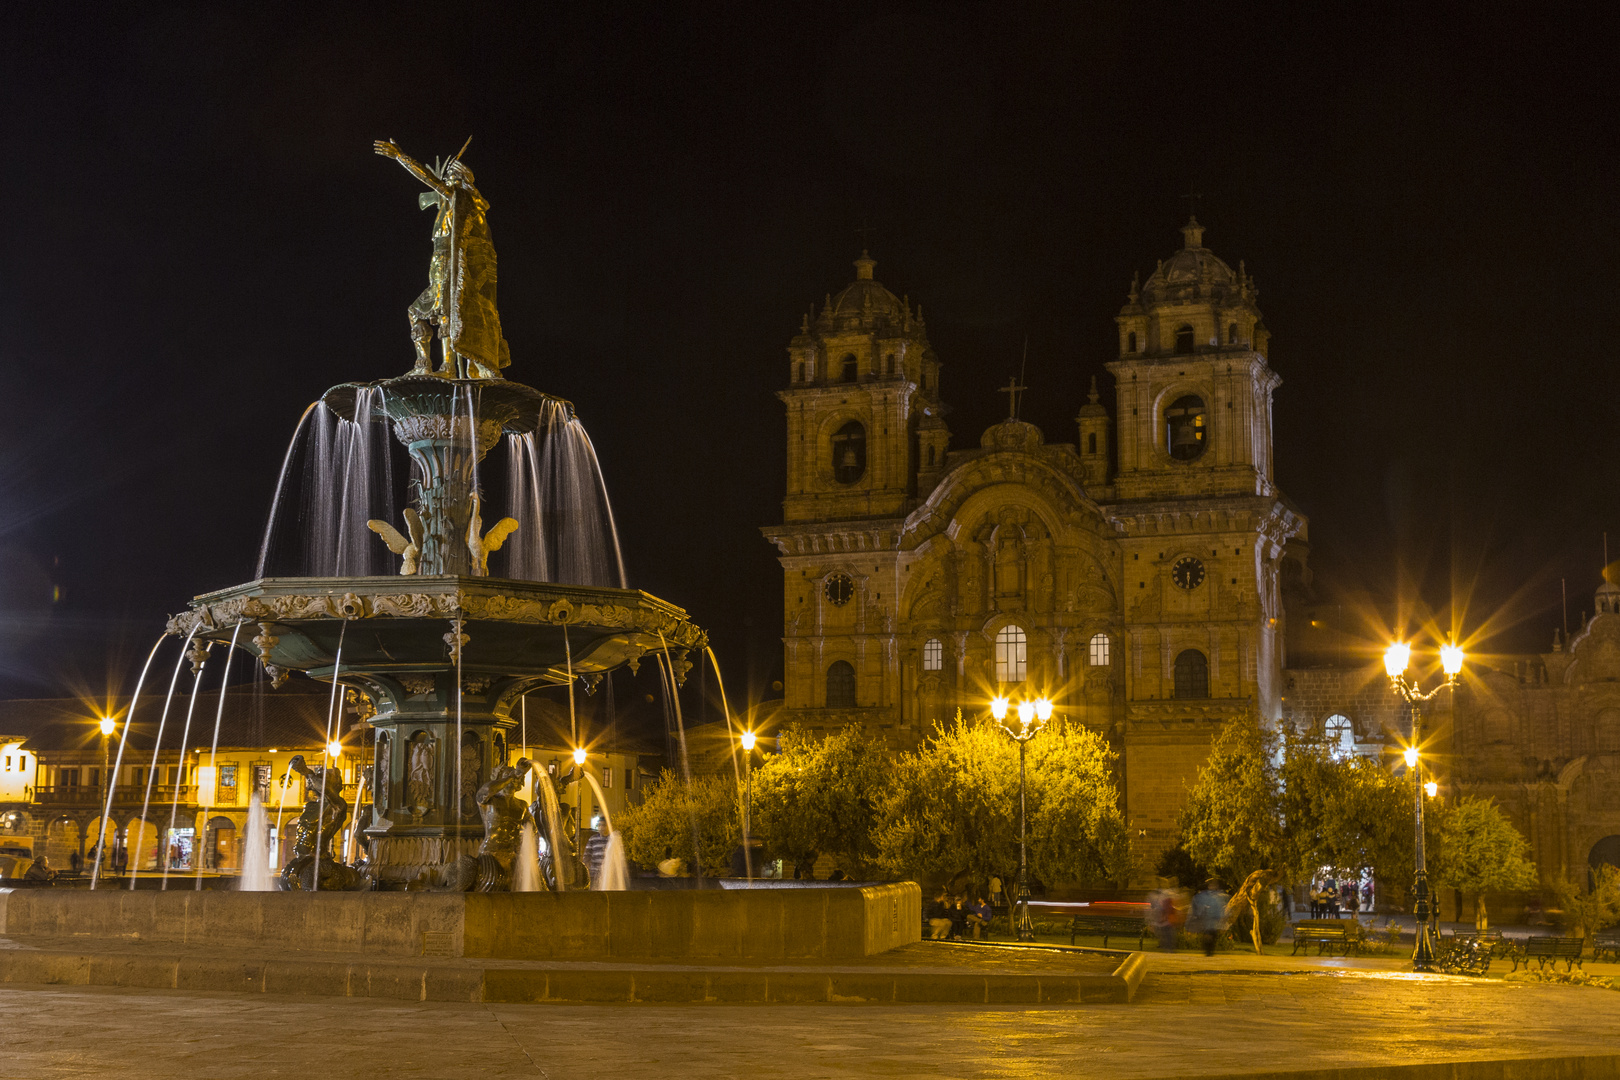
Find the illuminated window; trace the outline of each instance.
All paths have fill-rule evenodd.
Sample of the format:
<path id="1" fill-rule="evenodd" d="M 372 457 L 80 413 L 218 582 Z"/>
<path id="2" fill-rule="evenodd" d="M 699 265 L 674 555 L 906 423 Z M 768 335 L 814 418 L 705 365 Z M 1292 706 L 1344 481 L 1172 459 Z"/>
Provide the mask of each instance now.
<path id="1" fill-rule="evenodd" d="M 1011 625 L 999 630 L 995 640 L 995 658 L 996 678 L 999 683 L 1020 683 L 1025 680 L 1027 672 L 1027 639 L 1024 631 L 1019 626 Z"/>
<path id="2" fill-rule="evenodd" d="M 832 438 L 832 459 L 834 475 L 838 483 L 851 484 L 857 482 L 864 475 L 866 452 L 866 437 L 864 426 L 857 421 L 850 421 L 839 428 Z"/>
<path id="3" fill-rule="evenodd" d="M 1100 632 L 1092 636 L 1088 644 L 1089 664 L 1096 667 L 1106 666 L 1110 665 L 1110 641 L 1107 635 Z"/>
<path id="4" fill-rule="evenodd" d="M 1127 338 L 1127 353 L 1133 353 L 1137 352 L 1137 333 L 1133 331 L 1128 333 Z"/>
<path id="5" fill-rule="evenodd" d="M 1204 452 L 1207 442 L 1207 417 L 1204 401 L 1196 395 L 1186 395 L 1175 400 L 1165 409 L 1166 446 L 1171 456 L 1178 460 L 1188 461 L 1198 458 Z"/>
<path id="6" fill-rule="evenodd" d="M 1198 650 L 1191 649 L 1181 652 L 1176 658 L 1174 664 L 1174 696 L 1178 699 L 1202 699 L 1208 697 L 1208 673 L 1206 656 Z"/>
<path id="7" fill-rule="evenodd" d="M 937 638 L 926 641 L 923 647 L 922 658 L 923 671 L 934 672 L 941 671 L 943 667 L 943 646 L 941 641 Z"/>
<path id="8" fill-rule="evenodd" d="M 1324 721 L 1324 734 L 1329 744 L 1330 752 L 1336 757 L 1347 757 L 1355 753 L 1355 740 L 1353 726 L 1349 718 L 1341 714 L 1333 714 Z"/>
<path id="9" fill-rule="evenodd" d="M 856 708 L 856 689 L 854 668 L 848 662 L 840 660 L 834 662 L 828 669 L 826 677 L 826 708 Z"/>
<path id="10" fill-rule="evenodd" d="M 1175 351 L 1179 354 L 1191 354 L 1194 350 L 1194 331 L 1192 327 L 1184 324 L 1176 330 L 1176 344 Z"/>
<path id="11" fill-rule="evenodd" d="M 852 353 L 844 357 L 842 364 L 842 374 L 841 381 L 848 383 L 856 382 L 858 378 L 858 364 L 856 358 Z"/>

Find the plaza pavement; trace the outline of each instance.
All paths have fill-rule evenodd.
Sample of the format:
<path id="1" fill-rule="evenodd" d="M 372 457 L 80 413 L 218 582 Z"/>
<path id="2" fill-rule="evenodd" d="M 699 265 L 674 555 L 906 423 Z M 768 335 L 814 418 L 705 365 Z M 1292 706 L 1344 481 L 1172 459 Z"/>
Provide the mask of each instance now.
<path id="1" fill-rule="evenodd" d="M 1620 1076 L 1620 991 L 1410 974 L 1399 957 L 1346 961 L 1235 954 L 1149 954 L 1149 971 L 1133 1004 L 1022 1006 L 910 1005 L 535 1005 L 389 1001 L 79 987 L 0 987 L 0 1009 L 6 1020 L 0 1071 L 5 1077 L 259 1078 L 269 1076 L 670 1080 L 675 1077 L 819 1078 L 916 1077 L 1121 1080 L 1231 1076 L 1349 1080 L 1590 1080 Z M 1620 974 L 1617 968 L 1587 964 L 1594 973 Z"/>

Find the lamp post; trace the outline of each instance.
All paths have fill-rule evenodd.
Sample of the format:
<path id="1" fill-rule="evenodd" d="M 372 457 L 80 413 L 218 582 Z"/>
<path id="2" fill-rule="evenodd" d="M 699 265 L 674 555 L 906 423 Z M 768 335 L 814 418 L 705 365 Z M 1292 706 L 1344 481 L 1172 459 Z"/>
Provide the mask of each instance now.
<path id="1" fill-rule="evenodd" d="M 750 730 L 745 730 L 740 738 L 741 746 L 744 752 L 744 765 L 745 787 L 742 817 L 743 845 L 746 875 L 748 879 L 752 880 L 752 853 L 750 843 L 751 831 L 751 770 L 752 754 L 757 742 L 756 734 Z"/>
<path id="2" fill-rule="evenodd" d="M 1019 795 L 1020 801 L 1019 834 L 1020 860 L 1015 905 L 1017 913 L 1012 920 L 1015 935 L 1019 941 L 1034 941 L 1034 933 L 1029 911 L 1030 892 L 1028 887 L 1026 827 L 1027 821 L 1026 786 L 1026 744 L 1044 728 L 1052 713 L 1052 702 L 1045 698 L 1017 703 L 1019 725 L 1016 731 L 1005 722 L 1010 705 L 1007 697 L 997 697 L 991 701 L 992 716 L 1019 745 Z"/>
<path id="3" fill-rule="evenodd" d="M 110 770 L 110 757 L 109 746 L 110 736 L 114 733 L 116 722 L 112 716 L 101 717 L 98 724 L 103 761 L 99 797 L 104 807 L 110 807 L 109 794 L 113 786 Z M 96 865 L 97 871 L 104 853 L 104 848 L 107 832 L 107 821 L 105 814 L 99 824 L 96 842 Z"/>
<path id="4" fill-rule="evenodd" d="M 1416 922 L 1413 971 L 1426 972 L 1434 970 L 1435 955 L 1431 921 L 1432 913 L 1425 852 L 1424 804 L 1426 794 L 1431 797 L 1439 790 L 1436 783 L 1424 784 L 1420 766 L 1421 706 L 1443 690 L 1454 687 L 1464 662 L 1464 653 L 1460 646 L 1448 643 L 1439 650 L 1445 677 L 1444 682 L 1425 693 L 1406 675 L 1412 652 L 1407 643 L 1395 642 L 1384 653 L 1385 668 L 1395 692 L 1408 702 L 1412 711 L 1412 744 L 1404 751 L 1404 759 L 1413 778 L 1414 804 L 1414 914 Z"/>

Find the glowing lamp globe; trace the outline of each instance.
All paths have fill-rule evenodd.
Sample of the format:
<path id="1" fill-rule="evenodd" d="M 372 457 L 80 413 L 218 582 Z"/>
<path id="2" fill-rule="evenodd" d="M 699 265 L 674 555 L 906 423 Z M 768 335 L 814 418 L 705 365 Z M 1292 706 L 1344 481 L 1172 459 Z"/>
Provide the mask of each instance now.
<path id="1" fill-rule="evenodd" d="M 1405 750 L 1403 755 L 1406 765 L 1411 768 L 1416 766 L 1418 759 L 1418 750 L 1414 747 L 1410 747 Z"/>
<path id="2" fill-rule="evenodd" d="M 1035 714 L 1035 707 L 1033 703 L 1028 701 L 1019 702 L 1018 709 L 1019 718 L 1022 724 L 1027 725 L 1031 723 Z"/>
<path id="3" fill-rule="evenodd" d="M 1460 673 L 1464 662 L 1464 651 L 1459 645 L 1449 644 L 1442 647 L 1440 651 L 1443 669 L 1448 676 L 1455 676 Z"/>
<path id="4" fill-rule="evenodd" d="M 755 748 L 756 742 L 756 736 L 754 732 L 750 731 L 745 731 L 741 737 L 742 748 L 746 751 L 751 751 Z"/>
<path id="5" fill-rule="evenodd" d="M 99 722 L 99 729 L 101 734 L 105 736 L 109 736 L 114 732 L 115 726 L 115 720 L 111 717 L 102 717 Z"/>
<path id="6" fill-rule="evenodd" d="M 587 756 L 587 751 L 583 748 L 576 748 L 573 752 L 573 759 L 576 765 L 582 765 L 586 762 Z"/>
<path id="7" fill-rule="evenodd" d="M 1404 643 L 1397 642 L 1390 645 L 1383 656 L 1387 674 L 1392 678 L 1399 676 L 1407 669 L 1410 659 L 1410 646 Z"/>
<path id="8" fill-rule="evenodd" d="M 1051 700 L 1042 697 L 1035 702 L 1035 714 L 1037 718 L 1044 722 L 1051 718 L 1053 707 Z"/>
<path id="9" fill-rule="evenodd" d="M 1438 786 L 1437 782 L 1432 781 L 1425 783 L 1424 788 L 1427 795 L 1432 798 L 1437 796 L 1438 790 Z"/>
<path id="10" fill-rule="evenodd" d="M 1009 703 L 1007 697 L 997 697 L 992 700 L 990 704 L 992 716 L 998 721 L 1003 720 L 1006 716 L 1008 711 Z"/>
<path id="11" fill-rule="evenodd" d="M 328 755 L 334 758 L 342 756 L 343 748 L 339 742 L 335 740 L 329 743 L 326 748 Z"/>

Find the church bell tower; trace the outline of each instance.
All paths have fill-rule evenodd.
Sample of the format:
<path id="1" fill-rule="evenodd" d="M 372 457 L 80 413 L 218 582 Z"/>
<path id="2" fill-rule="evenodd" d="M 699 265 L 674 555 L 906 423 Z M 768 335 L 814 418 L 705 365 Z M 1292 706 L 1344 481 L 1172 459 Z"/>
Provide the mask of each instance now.
<path id="1" fill-rule="evenodd" d="M 788 470 L 784 517 L 787 523 L 902 516 L 918 493 L 918 473 L 936 472 L 943 462 L 948 434 L 939 415 L 939 362 L 928 342 L 922 316 L 872 277 L 876 263 L 864 251 L 854 264 L 857 278 L 836 296 L 828 296 L 819 313 L 807 316 L 789 346 L 788 388 L 778 394 L 787 407 Z"/>

